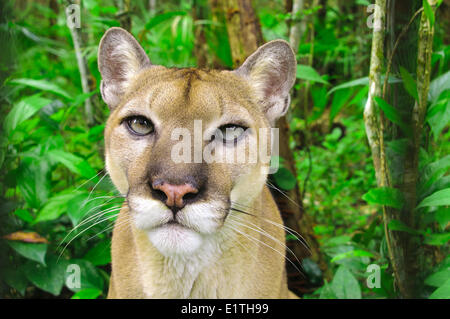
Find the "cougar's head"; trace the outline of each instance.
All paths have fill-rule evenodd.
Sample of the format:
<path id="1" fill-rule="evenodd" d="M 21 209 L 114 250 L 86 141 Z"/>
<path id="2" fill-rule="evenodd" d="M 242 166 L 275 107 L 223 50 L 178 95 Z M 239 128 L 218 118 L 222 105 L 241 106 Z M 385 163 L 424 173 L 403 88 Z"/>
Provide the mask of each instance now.
<path id="1" fill-rule="evenodd" d="M 201 246 L 206 237 L 215 236 L 226 222 L 226 218 L 233 204 L 248 205 L 261 193 L 267 177 L 272 142 L 276 143 L 270 129 L 276 119 L 286 112 L 290 103 L 289 92 L 295 80 L 295 57 L 287 42 L 279 40 L 270 42 L 262 46 L 244 62 L 241 67 L 233 71 L 212 71 L 197 69 L 179 69 L 153 65 L 137 41 L 125 30 L 111 27 L 101 39 L 98 56 L 99 69 L 102 76 L 101 91 L 103 99 L 108 105 L 111 111 L 105 130 L 106 168 L 114 184 L 121 193 L 127 196 L 129 210 L 136 228 L 146 231 L 152 244 L 164 255 L 192 253 Z"/>

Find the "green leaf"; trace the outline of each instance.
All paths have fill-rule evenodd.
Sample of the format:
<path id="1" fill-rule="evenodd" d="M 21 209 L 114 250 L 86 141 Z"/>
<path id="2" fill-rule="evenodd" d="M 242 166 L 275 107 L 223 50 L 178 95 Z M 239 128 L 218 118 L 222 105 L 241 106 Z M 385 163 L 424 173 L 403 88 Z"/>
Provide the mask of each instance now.
<path id="1" fill-rule="evenodd" d="M 447 189 L 440 190 L 425 198 L 417 207 L 417 208 L 434 206 L 446 206 L 450 205 L 450 188 L 445 188 Z"/>
<path id="2" fill-rule="evenodd" d="M 80 282 L 81 286 L 80 288 L 72 287 L 66 285 L 69 290 L 76 292 L 86 289 L 97 289 L 103 291 L 104 283 L 103 277 L 94 265 L 90 262 L 86 260 L 79 259 L 69 260 L 69 264 L 74 264 L 80 266 Z"/>
<path id="3" fill-rule="evenodd" d="M 356 86 L 362 86 L 360 85 L 368 86 L 369 84 L 369 79 L 368 77 L 364 77 L 362 78 L 361 78 L 347 82 L 341 84 L 332 88 L 328 93 L 328 95 L 329 95 L 338 90 L 339 90 Z"/>
<path id="4" fill-rule="evenodd" d="M 436 290 L 430 295 L 429 299 L 450 299 L 450 278 L 448 278 L 441 287 L 440 287 Z"/>
<path id="5" fill-rule="evenodd" d="M 435 18 L 434 13 L 432 8 L 428 2 L 427 0 L 423 0 L 423 6 L 425 14 L 426 15 L 428 20 L 429 20 L 431 26 L 433 26 L 435 21 Z"/>
<path id="6" fill-rule="evenodd" d="M 382 99 L 378 97 L 374 98 L 378 105 L 383 111 L 386 117 L 392 122 L 396 124 L 406 131 L 408 131 L 408 126 L 403 120 L 401 115 L 398 111 L 398 110 L 388 103 Z"/>
<path id="7" fill-rule="evenodd" d="M 361 299 L 361 291 L 360 286 L 357 280 L 351 272 L 345 266 L 341 265 L 336 272 L 331 284 L 331 288 L 334 293 L 338 299 Z"/>
<path id="8" fill-rule="evenodd" d="M 28 205 L 33 208 L 39 208 L 47 201 L 50 191 L 51 186 L 50 175 L 50 170 L 49 163 L 43 159 L 25 158 L 18 171 L 17 180 L 17 186 L 19 187 L 20 191 Z"/>
<path id="9" fill-rule="evenodd" d="M 439 224 L 441 228 L 441 230 L 444 230 L 447 226 L 450 221 L 450 208 L 448 207 L 440 207 L 436 210 L 435 215 L 435 219 Z"/>
<path id="10" fill-rule="evenodd" d="M 401 66 L 400 67 L 400 72 L 403 82 L 405 88 L 408 93 L 417 101 L 418 101 L 418 95 L 417 86 L 414 79 L 413 78 L 407 70 Z"/>
<path id="11" fill-rule="evenodd" d="M 426 119 L 430 126 L 434 136 L 436 140 L 442 131 L 448 124 L 450 121 L 450 101 L 449 97 L 444 99 L 440 100 L 430 106 L 427 112 Z"/>
<path id="12" fill-rule="evenodd" d="M 438 234 L 430 234 L 426 235 L 425 240 L 425 244 L 430 245 L 436 246 L 445 245 L 450 239 L 450 232 L 446 233 Z"/>
<path id="13" fill-rule="evenodd" d="M 183 16 L 187 14 L 185 11 L 171 11 L 169 12 L 164 12 L 166 13 L 159 14 L 152 18 L 150 20 L 145 26 L 145 29 L 148 30 L 152 29 L 154 27 L 159 24 L 172 18 L 176 16 Z"/>
<path id="14" fill-rule="evenodd" d="M 335 117 L 339 112 L 348 102 L 351 97 L 353 91 L 349 90 L 340 90 L 334 94 L 331 107 L 330 114 L 330 123 L 332 122 Z"/>
<path id="15" fill-rule="evenodd" d="M 428 192 L 434 187 L 435 183 L 443 177 L 445 173 L 449 170 L 450 166 L 450 155 L 447 155 L 433 162 L 426 165 L 422 170 L 420 178 L 419 191 L 420 194 L 428 195 Z"/>
<path id="16" fill-rule="evenodd" d="M 14 106 L 5 118 L 3 123 L 3 127 L 7 137 L 9 137 L 16 127 L 23 122 L 31 117 L 43 107 L 51 102 L 51 100 L 41 97 L 39 93 L 31 96 L 26 97 L 21 100 L 16 104 Z"/>
<path id="17" fill-rule="evenodd" d="M 67 212 L 67 206 L 69 201 L 81 192 L 67 190 L 68 193 L 63 193 L 55 196 L 51 198 L 38 214 L 34 222 L 35 223 L 54 220 L 58 218 L 63 214 Z"/>
<path id="18" fill-rule="evenodd" d="M 45 265 L 45 258 L 47 250 L 48 245 L 41 243 L 28 243 L 16 241 L 8 241 L 9 246 L 15 250 L 19 254 L 28 259 L 33 260 Z"/>
<path id="19" fill-rule="evenodd" d="M 406 232 L 411 234 L 414 235 L 418 235 L 422 234 L 421 232 L 411 228 L 404 224 L 402 221 L 393 219 L 389 222 L 388 227 L 390 230 Z"/>
<path id="20" fill-rule="evenodd" d="M 430 83 L 429 92 L 429 100 L 434 103 L 435 103 L 444 91 L 449 90 L 450 90 L 450 71 L 449 71 L 436 78 Z"/>
<path id="21" fill-rule="evenodd" d="M 102 293 L 102 291 L 98 289 L 92 288 L 88 288 L 79 291 L 72 296 L 71 299 L 97 299 Z"/>
<path id="22" fill-rule="evenodd" d="M 279 187 L 285 190 L 290 190 L 295 188 L 296 183 L 296 179 L 294 175 L 288 169 L 284 167 L 280 167 L 277 172 L 276 172 L 272 175 L 275 182 Z"/>
<path id="23" fill-rule="evenodd" d="M 446 280 L 450 278 L 450 267 L 445 269 L 444 269 L 437 272 L 429 276 L 425 279 L 425 284 L 435 287 L 441 287 Z"/>
<path id="24" fill-rule="evenodd" d="M 81 175 L 81 176 L 89 179 L 96 174 L 95 170 L 82 158 L 70 153 L 66 152 L 62 150 L 55 149 L 48 152 L 47 154 L 53 161 L 58 162 L 66 166 L 70 170 L 75 173 Z"/>
<path id="25" fill-rule="evenodd" d="M 43 265 L 32 262 L 28 262 L 24 267 L 27 279 L 31 282 L 37 287 L 54 295 L 57 296 L 59 295 L 64 284 L 64 278 L 66 270 L 67 261 L 63 259 L 57 259 L 59 258 L 50 254 L 47 259 L 47 266 L 43 266 Z"/>
<path id="26" fill-rule="evenodd" d="M 34 222 L 33 221 L 33 217 L 29 212 L 28 210 L 23 209 L 19 209 L 15 211 L 14 214 L 20 218 L 22 220 L 28 223 Z"/>
<path id="27" fill-rule="evenodd" d="M 21 84 L 27 86 L 54 93 L 60 96 L 70 99 L 72 99 L 72 98 L 69 93 L 57 85 L 51 82 L 41 79 L 42 80 L 30 79 L 23 78 L 21 79 L 15 79 L 9 82 L 9 83 L 16 84 Z"/>
<path id="28" fill-rule="evenodd" d="M 332 287 L 329 283 L 325 282 L 325 283 L 321 289 L 319 298 L 322 299 L 337 299 L 337 297 L 333 290 L 332 291 Z"/>
<path id="29" fill-rule="evenodd" d="M 331 262 L 335 262 L 340 260 L 355 257 L 368 257 L 372 258 L 374 257 L 373 253 L 370 252 L 365 250 L 355 249 L 357 250 L 352 250 L 347 252 L 341 253 L 337 255 L 331 259 Z"/>
<path id="30" fill-rule="evenodd" d="M 332 88 L 327 94 L 329 95 L 338 90 L 362 85 L 367 86 L 369 85 L 369 78 L 367 77 L 357 79 L 353 80 L 343 83 Z M 388 82 L 389 84 L 401 82 L 400 81 L 400 80 L 394 76 L 390 76 Z M 384 76 L 381 76 L 381 82 L 384 82 Z"/>
<path id="31" fill-rule="evenodd" d="M 299 79 L 305 80 L 313 82 L 317 82 L 325 84 L 329 84 L 327 81 L 322 78 L 316 70 L 312 67 L 311 66 L 298 64 L 297 66 L 296 77 Z"/>
<path id="32" fill-rule="evenodd" d="M 2 269 L 2 273 L 0 274 L 3 280 L 12 288 L 16 290 L 23 296 L 25 295 L 25 292 L 28 285 L 28 281 L 25 275 L 25 274 L 20 267 L 18 268 L 11 269 L 11 268 L 6 269 Z"/>
<path id="33" fill-rule="evenodd" d="M 361 198 L 370 204 L 378 204 L 391 207 L 398 209 L 402 208 L 404 204 L 404 200 L 403 195 L 398 189 L 386 187 L 382 187 L 379 188 L 372 189 L 361 197 Z"/>
<path id="34" fill-rule="evenodd" d="M 67 212 L 70 219 L 74 227 L 78 225 L 85 216 L 88 213 L 92 215 L 96 212 L 94 207 L 98 206 L 104 202 L 104 199 L 89 199 L 89 193 L 82 193 L 72 198 L 68 203 L 67 208 Z"/>
<path id="35" fill-rule="evenodd" d="M 87 252 L 85 256 L 84 257 L 85 260 L 90 261 L 93 265 L 98 266 L 100 266 L 108 264 L 111 262 L 111 240 L 103 240 Z"/>

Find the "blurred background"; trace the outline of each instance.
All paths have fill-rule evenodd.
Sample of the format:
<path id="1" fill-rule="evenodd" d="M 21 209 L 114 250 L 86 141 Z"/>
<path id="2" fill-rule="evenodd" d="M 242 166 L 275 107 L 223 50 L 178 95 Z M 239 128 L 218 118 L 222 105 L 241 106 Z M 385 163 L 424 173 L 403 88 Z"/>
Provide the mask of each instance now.
<path id="1" fill-rule="evenodd" d="M 276 124 L 280 129 L 280 158 L 282 167 L 268 182 L 287 226 L 301 234 L 309 245 L 307 250 L 295 232 L 286 235 L 288 246 L 301 261 L 288 253 L 289 260 L 301 268 L 300 273 L 287 261 L 290 288 L 304 298 L 450 298 L 450 259 L 448 253 L 450 206 L 450 103 L 449 42 L 450 1 L 286 0 L 265 1 L 233 0 L 114 0 L 109 1 L 9 0 L 0 3 L 0 117 L 0 298 L 106 298 L 110 269 L 110 242 L 112 227 L 122 201 L 105 172 L 103 130 L 109 111 L 99 93 L 100 75 L 97 68 L 97 49 L 100 38 L 109 27 L 118 26 L 127 29 L 137 38 L 153 63 L 169 67 L 236 68 L 260 45 L 274 39 L 285 39 L 292 45 L 297 57 L 297 81 L 292 92 L 291 111 Z M 76 265 L 81 273 L 81 286 L 72 286 L 70 265 Z M 367 135 L 373 128 L 378 133 L 374 145 Z M 369 96 L 369 83 L 379 90 Z M 364 110 L 375 110 L 375 118 Z"/>

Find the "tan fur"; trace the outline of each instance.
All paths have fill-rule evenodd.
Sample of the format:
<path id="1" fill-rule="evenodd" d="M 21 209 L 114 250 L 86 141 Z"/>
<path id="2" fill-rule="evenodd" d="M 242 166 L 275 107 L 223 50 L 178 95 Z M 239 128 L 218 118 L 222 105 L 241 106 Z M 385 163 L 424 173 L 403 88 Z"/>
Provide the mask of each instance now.
<path id="1" fill-rule="evenodd" d="M 189 69 L 173 69 L 151 65 L 135 41 L 123 30 L 113 27 L 103 38 L 99 51 L 99 68 L 103 78 L 102 95 L 112 110 L 105 131 L 106 167 L 111 178 L 120 193 L 127 196 L 128 201 L 122 208 L 113 231 L 112 246 L 112 271 L 108 298 L 292 298 L 297 297 L 288 290 L 285 269 L 285 234 L 282 228 L 273 224 L 283 225 L 280 214 L 266 184 L 268 165 L 259 160 L 255 163 L 175 163 L 171 157 L 171 151 L 178 141 L 171 140 L 171 132 L 178 127 L 194 132 L 194 120 L 202 120 L 202 134 L 228 123 L 245 124 L 252 129 L 244 141 L 258 141 L 261 128 L 270 128 L 270 124 L 285 112 L 288 104 L 287 94 L 293 83 L 295 63 L 292 52 L 286 42 L 271 43 L 259 50 L 236 72 Z M 183 227 L 172 232 L 159 230 L 171 216 L 164 204 L 152 198 L 149 181 L 155 178 L 165 178 L 179 182 L 185 175 L 205 183 L 201 199 L 181 210 L 177 215 Z M 131 136 L 123 122 L 130 115 L 144 116 L 154 122 L 155 134 L 143 137 Z M 239 154 L 249 154 L 248 144 L 240 142 L 235 146 Z M 177 250 L 166 251 L 153 243 L 168 245 L 173 242 Z M 229 210 L 233 204 L 252 215 Z M 218 146 L 215 155 L 225 152 L 225 147 Z M 286 53 L 287 58 L 278 63 L 277 57 Z M 202 141 L 201 148 L 205 148 L 209 141 Z M 270 141 L 270 134 L 261 137 Z M 161 240 L 165 235 L 170 241 Z M 277 71 L 282 75 L 277 80 Z"/>

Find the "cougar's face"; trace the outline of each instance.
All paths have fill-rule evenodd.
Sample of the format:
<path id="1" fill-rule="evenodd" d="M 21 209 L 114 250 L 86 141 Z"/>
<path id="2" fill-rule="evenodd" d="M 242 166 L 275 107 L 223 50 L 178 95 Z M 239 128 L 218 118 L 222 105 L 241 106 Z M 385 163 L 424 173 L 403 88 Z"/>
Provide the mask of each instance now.
<path id="1" fill-rule="evenodd" d="M 174 253 L 192 252 L 201 244 L 204 237 L 213 235 L 223 226 L 232 202 L 247 203 L 260 192 L 265 181 L 268 163 L 262 164 L 258 154 L 252 154 L 257 148 L 260 134 L 267 134 L 262 139 L 270 142 L 270 132 L 267 121 L 264 116 L 251 101 L 251 96 L 246 91 L 246 84 L 229 72 L 220 73 L 188 69 L 169 69 L 157 67 L 142 72 L 121 105 L 115 109 L 108 120 L 106 132 L 106 160 L 108 172 L 119 191 L 127 196 L 128 204 L 136 226 L 140 229 L 147 231 L 152 242 L 161 252 Z M 235 82 L 241 82 L 239 87 Z"/>
<path id="2" fill-rule="evenodd" d="M 233 204 L 250 205 L 255 197 L 259 195 L 265 182 L 269 168 L 271 141 L 270 123 L 286 110 L 289 101 L 285 95 L 289 89 L 277 82 L 273 72 L 277 65 L 274 61 L 260 54 L 236 71 L 208 71 L 193 69 L 171 69 L 152 65 L 143 51 L 131 35 L 119 28 L 113 28 L 104 35 L 99 50 L 99 68 L 102 75 L 102 97 L 112 110 L 105 129 L 106 168 L 117 189 L 126 196 L 131 217 L 136 228 L 146 231 L 152 244 L 164 255 L 189 254 L 197 250 L 206 239 L 218 235 L 223 227 Z M 263 75 L 272 72 L 269 83 L 265 83 Z M 277 49 L 269 45 L 270 58 Z M 278 95 L 281 91 L 285 96 L 273 95 L 274 86 Z M 290 69 L 280 64 L 280 69 Z M 257 85 L 252 86 L 252 78 Z"/>

